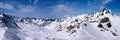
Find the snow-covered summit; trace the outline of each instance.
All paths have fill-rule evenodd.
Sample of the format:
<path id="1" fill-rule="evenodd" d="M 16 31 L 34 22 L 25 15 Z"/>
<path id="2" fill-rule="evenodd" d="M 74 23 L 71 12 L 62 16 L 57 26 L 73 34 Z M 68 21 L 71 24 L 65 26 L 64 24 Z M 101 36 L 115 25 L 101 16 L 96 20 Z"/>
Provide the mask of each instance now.
<path id="1" fill-rule="evenodd" d="M 69 16 L 65 18 L 51 19 L 35 18 L 21 18 L 9 15 L 3 14 L 5 13 L 0 13 L 0 40 L 119 40 L 120 38 L 120 26 L 119 28 L 120 24 L 119 26 L 120 20 L 119 22 L 120 17 L 115 15 L 111 12 L 112 11 L 106 8 L 103 9 L 96 12 L 90 13 L 92 14 L 86 14 L 75 16 L 69 17 Z"/>

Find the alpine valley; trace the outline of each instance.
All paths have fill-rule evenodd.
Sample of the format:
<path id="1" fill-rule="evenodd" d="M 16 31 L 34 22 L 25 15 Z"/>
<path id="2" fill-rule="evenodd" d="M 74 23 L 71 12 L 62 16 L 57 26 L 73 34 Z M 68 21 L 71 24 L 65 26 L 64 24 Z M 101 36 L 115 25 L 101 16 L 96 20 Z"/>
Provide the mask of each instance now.
<path id="1" fill-rule="evenodd" d="M 120 16 L 118 16 L 112 13 L 110 9 L 105 8 L 103 9 L 89 14 L 85 14 L 76 16 L 70 16 L 63 18 L 54 19 L 42 18 L 28 18 L 30 17 L 24 18 L 18 17 L 5 14 L 1 12 L 0 15 L 0 40 L 120 40 Z"/>

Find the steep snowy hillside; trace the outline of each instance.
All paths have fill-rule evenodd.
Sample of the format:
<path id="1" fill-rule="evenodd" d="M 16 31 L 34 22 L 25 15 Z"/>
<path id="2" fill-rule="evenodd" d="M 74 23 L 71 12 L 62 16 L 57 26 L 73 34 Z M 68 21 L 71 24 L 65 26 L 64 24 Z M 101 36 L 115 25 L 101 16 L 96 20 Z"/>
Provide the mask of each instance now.
<path id="1" fill-rule="evenodd" d="M 104 8 L 106 9 L 100 10 L 98 11 L 90 14 L 86 14 L 75 16 L 63 18 L 55 19 L 50 19 L 34 18 L 21 18 L 9 15 L 8 15 L 1 13 L 0 14 L 0 40 L 119 40 L 120 38 L 120 26 L 119 28 L 120 20 L 119 22 L 120 18 L 120 17 L 113 14 L 110 9 Z"/>

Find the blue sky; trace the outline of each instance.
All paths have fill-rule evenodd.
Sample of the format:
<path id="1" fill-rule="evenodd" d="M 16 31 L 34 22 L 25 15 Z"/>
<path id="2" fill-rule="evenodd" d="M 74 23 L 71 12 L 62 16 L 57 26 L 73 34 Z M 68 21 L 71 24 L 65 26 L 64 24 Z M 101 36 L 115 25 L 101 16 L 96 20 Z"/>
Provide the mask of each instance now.
<path id="1" fill-rule="evenodd" d="M 120 14 L 120 1 L 118 0 L 0 0 L 0 11 L 1 11 L 7 14 L 16 16 L 21 17 L 32 17 L 47 18 L 60 18 L 65 16 L 66 15 L 70 15 L 74 16 L 84 14 L 88 14 L 96 11 L 100 9 L 107 8 L 111 9 L 113 13 L 118 14 L 116 15 L 120 15 L 119 12 Z"/>

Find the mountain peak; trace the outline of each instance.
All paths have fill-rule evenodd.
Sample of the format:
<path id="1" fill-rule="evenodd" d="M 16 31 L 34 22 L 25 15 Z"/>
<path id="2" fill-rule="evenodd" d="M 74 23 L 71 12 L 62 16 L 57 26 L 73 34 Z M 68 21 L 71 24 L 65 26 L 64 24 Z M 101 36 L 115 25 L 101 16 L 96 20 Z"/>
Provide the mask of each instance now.
<path id="1" fill-rule="evenodd" d="M 95 17 L 96 16 L 106 16 L 110 15 L 114 16 L 114 15 L 111 11 L 110 9 L 106 8 L 100 10 L 96 12 L 94 12 Z"/>
<path id="2" fill-rule="evenodd" d="M 35 18 L 17 18 L 13 16 L 4 14 L 2 11 L 0 14 L 0 27 L 4 27 L 6 29 L 0 28 L 0 30 L 1 34 L 0 35 L 0 40 L 4 39 L 6 40 L 10 39 L 8 40 L 97 40 L 95 39 L 104 40 L 111 40 L 112 36 L 114 39 L 118 39 L 119 38 L 120 34 L 119 36 L 120 32 L 119 34 L 120 30 L 119 32 L 120 29 L 116 29 L 119 28 L 120 25 L 117 23 L 120 23 L 119 19 L 120 19 L 119 17 L 115 16 L 111 16 L 112 13 L 110 12 L 112 11 L 106 8 L 105 8 L 101 10 L 93 13 L 89 15 L 85 14 L 76 16 L 69 17 L 69 16 L 65 18 L 57 19 L 51 19 Z M 118 38 L 114 38 L 115 36 L 118 37 Z M 2 29 L 3 31 L 2 33 L 1 31 Z"/>
<path id="3" fill-rule="evenodd" d="M 102 10 L 103 14 L 112 14 L 111 10 L 107 8 L 105 8 Z"/>
<path id="4" fill-rule="evenodd" d="M 2 12 L 0 12 L 0 17 L 3 17 L 4 13 Z"/>

